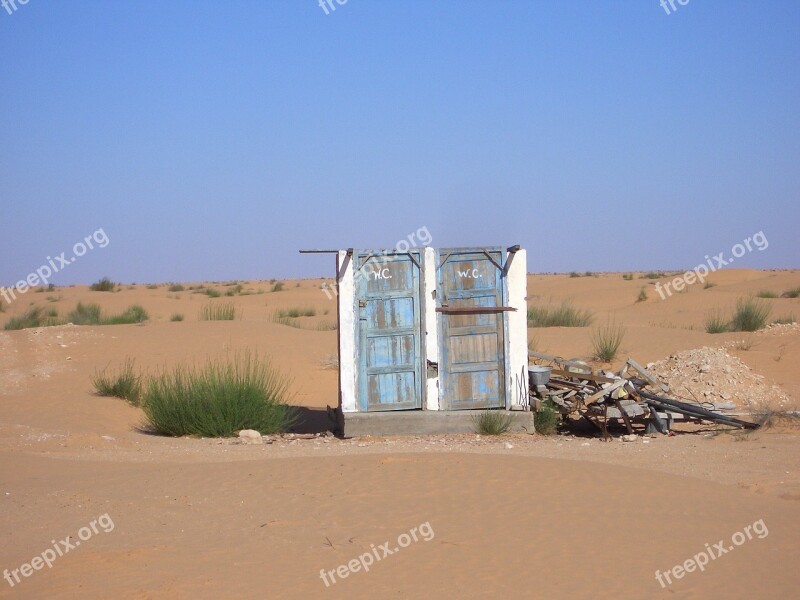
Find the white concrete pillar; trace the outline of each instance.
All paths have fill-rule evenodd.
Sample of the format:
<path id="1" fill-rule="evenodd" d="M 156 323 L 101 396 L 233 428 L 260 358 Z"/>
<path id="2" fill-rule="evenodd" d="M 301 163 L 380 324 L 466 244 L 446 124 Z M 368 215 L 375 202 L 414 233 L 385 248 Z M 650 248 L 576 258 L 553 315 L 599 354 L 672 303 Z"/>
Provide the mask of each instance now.
<path id="1" fill-rule="evenodd" d="M 527 259 L 525 250 L 521 249 L 509 257 L 510 263 L 507 275 L 508 305 L 517 310 L 506 313 L 508 317 L 508 355 L 507 360 L 506 405 L 508 409 L 515 405 L 529 406 L 528 367 L 527 292 Z"/>
<path id="2" fill-rule="evenodd" d="M 358 363 L 358 351 L 356 341 L 356 293 L 353 256 L 344 251 L 339 251 L 337 257 L 338 314 L 339 328 L 339 355 L 340 399 L 342 412 L 357 412 L 356 373 L 356 367 Z"/>
<path id="3" fill-rule="evenodd" d="M 424 277 L 422 293 L 425 298 L 423 320 L 425 335 L 425 364 L 423 370 L 423 375 L 425 379 L 426 398 L 425 409 L 430 410 L 439 410 L 439 383 L 438 370 L 428 369 L 427 364 L 439 362 L 439 333 L 436 309 L 437 303 L 436 293 L 437 288 L 436 273 L 436 253 L 434 248 L 425 247 L 423 254 Z"/>

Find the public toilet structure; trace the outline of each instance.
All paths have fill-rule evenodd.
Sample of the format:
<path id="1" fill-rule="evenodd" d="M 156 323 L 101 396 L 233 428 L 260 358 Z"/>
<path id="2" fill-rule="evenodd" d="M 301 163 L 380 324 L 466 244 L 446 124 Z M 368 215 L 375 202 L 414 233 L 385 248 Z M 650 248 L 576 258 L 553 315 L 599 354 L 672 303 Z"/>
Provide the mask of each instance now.
<path id="1" fill-rule="evenodd" d="M 494 409 L 512 411 L 516 428 L 533 432 L 533 417 L 529 405 L 527 332 L 527 270 L 525 250 L 515 247 L 440 248 L 420 247 L 403 252 L 396 250 L 351 249 L 335 251 L 338 308 L 339 380 L 338 424 L 344 435 L 472 431 L 475 410 Z"/>

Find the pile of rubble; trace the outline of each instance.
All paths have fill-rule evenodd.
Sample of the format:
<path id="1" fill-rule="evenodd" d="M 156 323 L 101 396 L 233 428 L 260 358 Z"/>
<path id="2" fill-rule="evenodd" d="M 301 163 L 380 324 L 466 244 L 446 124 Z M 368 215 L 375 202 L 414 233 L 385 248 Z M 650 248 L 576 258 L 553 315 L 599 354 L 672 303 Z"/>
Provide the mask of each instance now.
<path id="1" fill-rule="evenodd" d="M 744 412 L 766 408 L 783 409 L 790 407 L 792 403 L 790 399 L 778 386 L 767 383 L 762 375 L 755 373 L 737 357 L 731 355 L 723 348 L 703 347 L 677 353 L 664 360 L 648 364 L 647 368 L 668 385 L 672 393 L 689 401 L 713 403 L 718 408 L 725 407 Z"/>

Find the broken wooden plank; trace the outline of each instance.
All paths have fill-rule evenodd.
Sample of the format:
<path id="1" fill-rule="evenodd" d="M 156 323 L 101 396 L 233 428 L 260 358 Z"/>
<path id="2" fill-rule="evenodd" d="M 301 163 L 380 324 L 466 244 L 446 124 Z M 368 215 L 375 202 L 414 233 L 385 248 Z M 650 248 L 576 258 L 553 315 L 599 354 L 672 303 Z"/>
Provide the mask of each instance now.
<path id="1" fill-rule="evenodd" d="M 552 374 L 566 378 L 573 378 L 601 383 L 613 383 L 620 380 L 598 375 L 593 375 L 582 373 L 578 373 L 561 369 L 557 369 L 553 368 Z"/>
<path id="2" fill-rule="evenodd" d="M 588 365 L 574 361 L 566 360 L 561 357 L 549 354 L 528 350 L 529 358 L 533 357 L 539 359 L 557 363 L 575 368 L 586 369 Z"/>
<path id="3" fill-rule="evenodd" d="M 584 400 L 584 404 L 588 406 L 593 403 L 601 399 L 612 392 L 622 387 L 627 384 L 627 380 L 619 380 L 613 384 L 609 385 L 607 388 L 604 388 L 588 397 Z"/>
<path id="4" fill-rule="evenodd" d="M 629 358 L 626 363 L 633 368 L 645 379 L 652 385 L 659 388 L 667 393 L 669 390 L 669 386 L 660 382 L 655 376 L 646 369 L 640 365 L 635 361 L 633 359 Z"/>

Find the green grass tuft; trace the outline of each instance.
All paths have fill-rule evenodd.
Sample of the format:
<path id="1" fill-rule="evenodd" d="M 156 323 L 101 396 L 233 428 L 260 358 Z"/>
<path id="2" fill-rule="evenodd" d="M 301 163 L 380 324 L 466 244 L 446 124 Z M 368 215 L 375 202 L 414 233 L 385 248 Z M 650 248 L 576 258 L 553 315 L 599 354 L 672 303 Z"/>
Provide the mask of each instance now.
<path id="1" fill-rule="evenodd" d="M 716 309 L 707 314 L 705 322 L 705 332 L 712 334 L 724 333 L 729 331 L 729 321 L 725 318 L 720 310 Z"/>
<path id="2" fill-rule="evenodd" d="M 706 281 L 703 287 L 703 289 L 709 289 L 718 285 L 709 281 Z"/>
<path id="3" fill-rule="evenodd" d="M 535 306 L 529 308 L 527 317 L 528 323 L 528 327 L 582 327 L 587 326 L 592 322 L 593 318 L 591 311 L 576 308 L 570 303 L 566 301 L 560 305 L 555 307 L 551 306 Z"/>
<path id="4" fill-rule="evenodd" d="M 616 356 L 625 334 L 626 330 L 621 324 L 617 324 L 612 322 L 605 325 L 592 333 L 592 342 L 595 359 L 605 362 L 611 362 Z"/>
<path id="5" fill-rule="evenodd" d="M 184 320 L 184 318 L 183 314 L 178 313 L 174 313 L 170 318 L 171 323 L 172 322 L 180 322 Z"/>
<path id="6" fill-rule="evenodd" d="M 274 282 L 271 288 L 271 292 L 279 292 L 283 290 L 285 285 L 281 282 Z"/>
<path id="7" fill-rule="evenodd" d="M 221 296 L 221 293 L 217 290 L 210 288 L 205 289 L 205 293 L 208 297 L 213 298 L 217 298 Z"/>
<path id="8" fill-rule="evenodd" d="M 756 331 L 765 327 L 768 321 L 771 312 L 771 308 L 767 303 L 757 299 L 751 298 L 749 299 L 740 299 L 737 301 L 736 310 L 730 325 L 731 331 L 745 331 L 749 332 Z"/>
<path id="9" fill-rule="evenodd" d="M 107 374 L 107 368 L 93 376 L 92 382 L 98 394 L 102 396 L 115 397 L 124 399 L 134 405 L 139 405 L 142 389 L 142 377 L 134 372 L 134 360 L 129 358 L 125 362 L 115 375 Z"/>
<path id="10" fill-rule="evenodd" d="M 556 433 L 560 417 L 559 412 L 554 407 L 552 401 L 546 400 L 536 412 L 534 416 L 534 427 L 537 432 L 542 435 L 552 435 Z"/>
<path id="11" fill-rule="evenodd" d="M 287 405 L 289 381 L 284 375 L 272 368 L 267 361 L 249 353 L 238 354 L 232 362 L 209 362 L 201 367 L 179 367 L 151 378 L 147 383 L 142 400 L 147 426 L 156 433 L 173 436 L 194 435 L 210 437 L 232 436 L 241 429 L 252 429 L 264 434 L 284 433 L 298 420 L 297 410 Z"/>
<path id="12" fill-rule="evenodd" d="M 171 292 L 181 292 L 185 290 L 185 286 L 181 284 L 177 283 L 174 283 L 169 286 L 168 290 Z"/>
<path id="13" fill-rule="evenodd" d="M 793 289 L 789 290 L 786 291 L 781 294 L 781 297 L 788 298 L 796 298 L 800 297 L 800 287 L 798 287 Z"/>
<path id="14" fill-rule="evenodd" d="M 89 286 L 91 291 L 110 292 L 114 291 L 116 284 L 107 277 L 103 277 L 103 278 Z"/>
<path id="15" fill-rule="evenodd" d="M 633 274 L 629 273 L 626 273 L 622 275 L 622 278 L 627 281 L 633 280 Z"/>
<path id="16" fill-rule="evenodd" d="M 237 313 L 236 308 L 233 302 L 225 302 L 221 303 L 210 303 L 203 307 L 199 316 L 199 320 L 206 321 L 235 320 Z"/>
<path id="17" fill-rule="evenodd" d="M 499 435 L 507 432 L 513 423 L 513 418 L 511 415 L 499 410 L 487 410 L 479 413 L 473 416 L 473 422 L 476 432 L 483 435 Z"/>
<path id="18" fill-rule="evenodd" d="M 4 330 L 18 330 L 31 328 L 51 326 L 60 324 L 57 316 L 57 312 L 54 308 L 47 311 L 37 306 L 32 306 L 22 315 L 10 318 L 4 325 Z"/>
<path id="19" fill-rule="evenodd" d="M 771 291 L 765 290 L 759 290 L 761 291 L 757 292 L 756 297 L 764 299 L 774 299 L 779 297 L 780 296 L 776 293 Z"/>
<path id="20" fill-rule="evenodd" d="M 648 296 L 645 287 L 642 287 L 640 290 L 639 294 L 638 294 L 636 302 L 643 302 L 647 300 Z"/>

